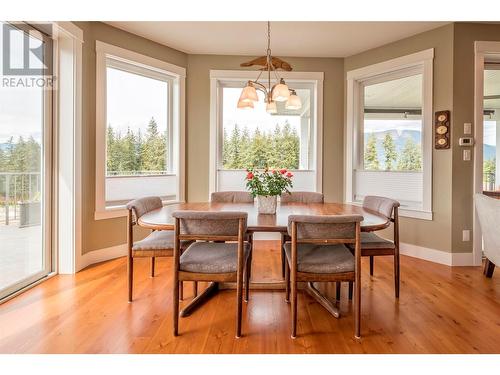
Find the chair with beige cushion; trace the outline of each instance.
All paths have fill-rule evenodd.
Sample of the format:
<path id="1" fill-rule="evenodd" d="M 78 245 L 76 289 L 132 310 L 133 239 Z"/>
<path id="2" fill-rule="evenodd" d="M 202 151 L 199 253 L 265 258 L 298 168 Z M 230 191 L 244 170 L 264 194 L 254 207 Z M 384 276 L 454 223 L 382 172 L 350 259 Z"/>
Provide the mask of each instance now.
<path id="1" fill-rule="evenodd" d="M 324 203 L 324 198 L 323 193 L 299 191 L 289 193 L 283 193 L 280 198 L 281 203 Z M 285 255 L 283 245 L 285 242 L 290 240 L 287 234 L 283 233 L 281 235 L 281 252 L 282 277 L 286 276 L 285 275 Z"/>
<path id="2" fill-rule="evenodd" d="M 247 213 L 243 212 L 176 211 L 172 215 L 175 219 L 174 273 L 173 294 L 173 335 L 178 336 L 179 300 L 178 296 L 179 290 L 179 284 L 183 281 L 226 282 L 236 282 L 237 290 L 236 338 L 241 336 L 243 277 L 245 273 L 245 300 L 248 301 L 249 285 L 249 278 L 251 263 L 251 244 L 245 241 L 247 224 Z M 198 241 L 191 244 L 181 255 L 180 250 L 181 241 Z"/>
<path id="3" fill-rule="evenodd" d="M 254 197 L 249 193 L 245 191 L 224 191 L 222 192 L 213 192 L 211 195 L 211 202 L 222 203 L 254 203 Z"/>
<path id="4" fill-rule="evenodd" d="M 373 232 L 361 232 L 361 256 L 370 256 L 370 275 L 373 276 L 374 268 L 374 256 L 385 256 L 389 255 L 394 257 L 394 275 L 395 297 L 399 299 L 400 281 L 399 230 L 399 222 L 398 209 L 401 204 L 397 201 L 389 198 L 377 196 L 366 196 L 363 201 L 363 208 L 374 212 L 385 217 L 393 223 L 393 241 L 385 239 L 377 235 Z M 352 295 L 352 283 L 349 286 L 349 299 Z"/>
<path id="5" fill-rule="evenodd" d="M 359 215 L 336 215 L 332 216 L 318 215 L 290 215 L 288 221 L 288 231 L 291 241 L 285 243 L 284 248 L 286 256 L 286 295 L 285 299 L 288 303 L 290 287 L 291 285 L 292 338 L 296 338 L 297 316 L 297 282 L 332 282 L 355 281 L 356 289 L 354 307 L 355 337 L 360 338 L 360 306 L 361 298 L 360 293 L 361 289 L 360 258 L 360 223 L 364 218 Z M 354 256 L 344 244 L 351 244 L 355 247 Z"/>
<path id="6" fill-rule="evenodd" d="M 483 237 L 483 249 L 485 257 L 484 275 L 490 279 L 493 275 L 495 265 L 500 267 L 500 233 L 499 229 L 500 217 L 500 200 L 486 196 L 482 194 L 475 194 L 475 203 Z"/>
<path id="7" fill-rule="evenodd" d="M 154 277 L 155 273 L 155 257 L 169 257 L 173 256 L 174 242 L 174 231 L 154 231 L 142 240 L 134 242 L 133 233 L 133 229 L 140 217 L 147 213 L 162 207 L 162 200 L 158 197 L 151 196 L 138 199 L 129 202 L 126 206 L 128 210 L 128 300 L 132 303 L 133 295 L 133 264 L 134 258 L 145 257 L 151 258 L 151 276 Z M 188 242 L 182 245 L 188 245 Z"/>

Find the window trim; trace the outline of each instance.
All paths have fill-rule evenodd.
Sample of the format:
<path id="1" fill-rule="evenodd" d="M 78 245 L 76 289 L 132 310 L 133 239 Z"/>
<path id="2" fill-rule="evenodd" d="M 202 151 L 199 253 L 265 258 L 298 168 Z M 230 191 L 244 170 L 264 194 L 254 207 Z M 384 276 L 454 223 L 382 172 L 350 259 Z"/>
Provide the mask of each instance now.
<path id="1" fill-rule="evenodd" d="M 178 175 L 177 191 L 178 195 L 177 200 L 165 201 L 165 204 L 184 202 L 185 196 L 184 188 L 185 184 L 185 85 L 186 69 L 182 67 L 135 52 L 96 40 L 96 164 L 95 211 L 94 216 L 95 220 L 105 219 L 126 216 L 127 212 L 124 206 L 106 207 L 105 197 L 106 169 L 106 71 L 108 58 L 137 66 L 136 75 L 142 68 L 152 72 L 156 71 L 164 75 L 172 76 L 173 85 L 169 85 L 169 100 L 174 108 L 169 117 L 169 130 L 172 135 L 172 145 L 169 152 L 169 164 L 174 162 L 173 155 L 178 155 L 174 164 L 169 165 L 170 171 Z"/>
<path id="2" fill-rule="evenodd" d="M 360 109 L 363 103 L 362 92 L 363 83 L 376 81 L 390 75 L 405 74 L 405 71 L 410 71 L 418 68 L 422 69 L 423 80 L 422 87 L 423 92 L 422 111 L 422 135 L 423 145 L 422 149 L 423 177 L 423 186 L 422 209 L 400 209 L 400 216 L 429 220 L 433 220 L 432 203 L 432 165 L 433 137 L 432 127 L 433 109 L 433 68 L 434 48 L 422 51 L 347 72 L 346 120 L 344 178 L 344 199 L 346 203 L 357 204 L 353 199 L 355 166 L 360 152 L 360 146 L 359 125 L 362 120 Z"/>
<path id="3" fill-rule="evenodd" d="M 209 199 L 212 192 L 218 191 L 218 185 L 217 176 L 219 169 L 220 154 L 222 153 L 221 142 L 222 136 L 220 128 L 222 116 L 222 109 L 219 102 L 221 98 L 219 81 L 227 82 L 236 81 L 234 82 L 252 80 L 256 78 L 259 73 L 255 71 L 237 70 L 210 70 L 210 144 L 209 167 Z M 322 192 L 323 152 L 322 153 L 323 137 L 323 88 L 324 72 L 295 72 L 280 72 L 280 76 L 286 80 L 308 83 L 312 83 L 315 87 L 314 94 L 314 99 L 315 107 L 312 111 L 316 123 L 315 134 L 315 139 L 312 146 L 315 147 L 315 166 L 314 170 L 316 175 L 315 184 L 317 192 Z"/>

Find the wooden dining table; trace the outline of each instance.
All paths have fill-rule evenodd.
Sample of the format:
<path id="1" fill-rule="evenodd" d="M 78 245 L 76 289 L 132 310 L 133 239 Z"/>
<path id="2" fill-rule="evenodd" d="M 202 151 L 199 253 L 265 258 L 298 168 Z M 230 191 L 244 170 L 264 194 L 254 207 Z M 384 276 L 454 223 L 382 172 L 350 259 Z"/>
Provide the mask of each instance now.
<path id="1" fill-rule="evenodd" d="M 288 217 L 292 215 L 342 215 L 357 214 L 362 215 L 364 219 L 361 223 L 361 230 L 366 232 L 380 230 L 388 227 L 391 222 L 385 217 L 375 212 L 356 205 L 336 203 L 294 203 L 278 204 L 276 214 L 259 214 L 257 204 L 243 203 L 190 202 L 168 205 L 145 214 L 138 219 L 138 224 L 143 227 L 154 230 L 174 230 L 173 212 L 183 210 L 206 211 L 236 211 L 248 213 L 247 230 L 251 234 L 261 232 L 287 233 Z M 180 313 L 181 318 L 189 315 L 218 291 L 221 286 L 213 281 L 206 289 L 195 297 Z M 318 289 L 313 283 L 307 283 L 304 288 L 310 295 L 333 315 L 338 318 L 340 314 L 336 305 L 322 293 Z M 285 289 L 285 280 L 276 282 L 261 282 L 251 281 L 250 289 L 269 290 Z M 225 287 L 235 287 L 230 285 Z"/>

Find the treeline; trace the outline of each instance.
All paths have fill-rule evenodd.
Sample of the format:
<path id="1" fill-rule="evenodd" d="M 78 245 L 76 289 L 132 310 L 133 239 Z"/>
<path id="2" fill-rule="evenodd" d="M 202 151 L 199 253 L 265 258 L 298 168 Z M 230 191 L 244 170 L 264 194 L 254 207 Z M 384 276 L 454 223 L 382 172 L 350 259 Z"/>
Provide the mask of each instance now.
<path id="1" fill-rule="evenodd" d="M 274 131 L 264 132 L 257 128 L 252 134 L 245 126 L 242 130 L 236 123 L 230 133 L 224 129 L 223 146 L 223 165 L 224 169 L 269 168 L 299 169 L 300 138 L 296 132 L 287 121 L 283 126 L 276 125 Z"/>
<path id="2" fill-rule="evenodd" d="M 422 169 L 422 153 L 420 144 L 417 144 L 412 138 L 408 138 L 400 154 L 398 155 L 393 137 L 390 133 L 387 132 L 382 142 L 382 147 L 384 152 L 383 157 L 383 167 L 381 167 L 377 150 L 377 139 L 374 133 L 371 133 L 366 142 L 364 156 L 364 170 L 370 170 L 421 171 Z"/>
<path id="3" fill-rule="evenodd" d="M 41 145 L 31 136 L 27 139 L 21 136 L 15 141 L 12 136 L 0 149 L 0 172 L 5 173 L 6 171 L 9 175 L 4 174 L 0 175 L 0 200 L 3 204 L 7 200 L 11 203 L 17 200 L 22 200 L 38 199 L 41 180 L 39 175 L 35 175 L 29 176 L 28 173 L 40 173 L 41 165 Z M 7 189 L 7 180 L 9 184 L 9 197 L 6 197 Z"/>
<path id="4" fill-rule="evenodd" d="M 167 135 L 166 131 L 160 133 L 155 119 L 152 117 L 147 126 L 146 134 L 143 135 L 140 129 L 136 133 L 128 127 L 126 134 L 115 131 L 111 125 L 108 125 L 107 132 L 107 175 L 126 175 L 145 174 L 153 172 L 164 172 L 167 168 Z"/>

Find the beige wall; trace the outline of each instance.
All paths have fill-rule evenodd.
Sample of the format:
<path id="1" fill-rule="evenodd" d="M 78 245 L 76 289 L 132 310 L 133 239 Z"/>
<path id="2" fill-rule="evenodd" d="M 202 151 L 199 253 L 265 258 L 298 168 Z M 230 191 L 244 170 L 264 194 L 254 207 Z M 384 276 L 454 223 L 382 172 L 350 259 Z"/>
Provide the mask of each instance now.
<path id="1" fill-rule="evenodd" d="M 209 192 L 209 146 L 210 116 L 210 87 L 209 70 L 235 70 L 240 69 L 240 63 L 248 60 L 253 57 L 235 56 L 197 55 L 189 55 L 187 72 L 187 135 L 186 139 L 187 149 L 186 157 L 187 161 L 187 201 L 207 201 Z M 341 201 L 343 185 L 342 181 L 343 165 L 343 59 L 325 58 L 296 58 L 284 57 L 296 71 L 324 72 L 324 82 L 323 145 L 323 191 L 327 200 L 332 201 Z"/>
<path id="2" fill-rule="evenodd" d="M 456 23 L 454 29 L 454 57 L 453 61 L 454 75 L 453 100 L 454 100 L 453 126 L 453 188 L 452 211 L 452 247 L 454 252 L 467 252 L 472 251 L 472 241 L 462 242 L 462 230 L 467 229 L 472 230 L 473 210 L 473 173 L 474 161 L 462 161 L 462 147 L 458 146 L 458 139 L 463 136 L 463 125 L 466 121 L 474 124 L 474 41 L 500 41 L 500 25 L 488 24 Z"/>
<path id="3" fill-rule="evenodd" d="M 434 48 L 433 95 L 433 111 L 446 110 L 453 110 L 453 25 L 451 24 L 346 58 L 344 64 L 345 72 L 362 67 L 431 48 Z M 433 207 L 434 217 L 433 221 L 405 218 L 401 218 L 401 238 L 402 242 L 449 252 L 452 251 L 451 237 L 452 189 L 452 150 L 433 150 Z M 455 136 L 453 130 L 451 135 Z"/>
<path id="4" fill-rule="evenodd" d="M 98 40 L 121 47 L 184 67 L 187 67 L 187 55 L 178 51 L 99 22 L 75 22 L 76 25 L 82 29 L 84 34 L 83 55 L 83 80 L 82 141 L 82 179 L 83 183 L 82 190 L 83 207 L 82 230 L 82 253 L 122 244 L 126 242 L 126 218 L 120 218 L 94 221 L 95 201 L 95 88 L 95 68 L 96 64 L 95 41 Z"/>

